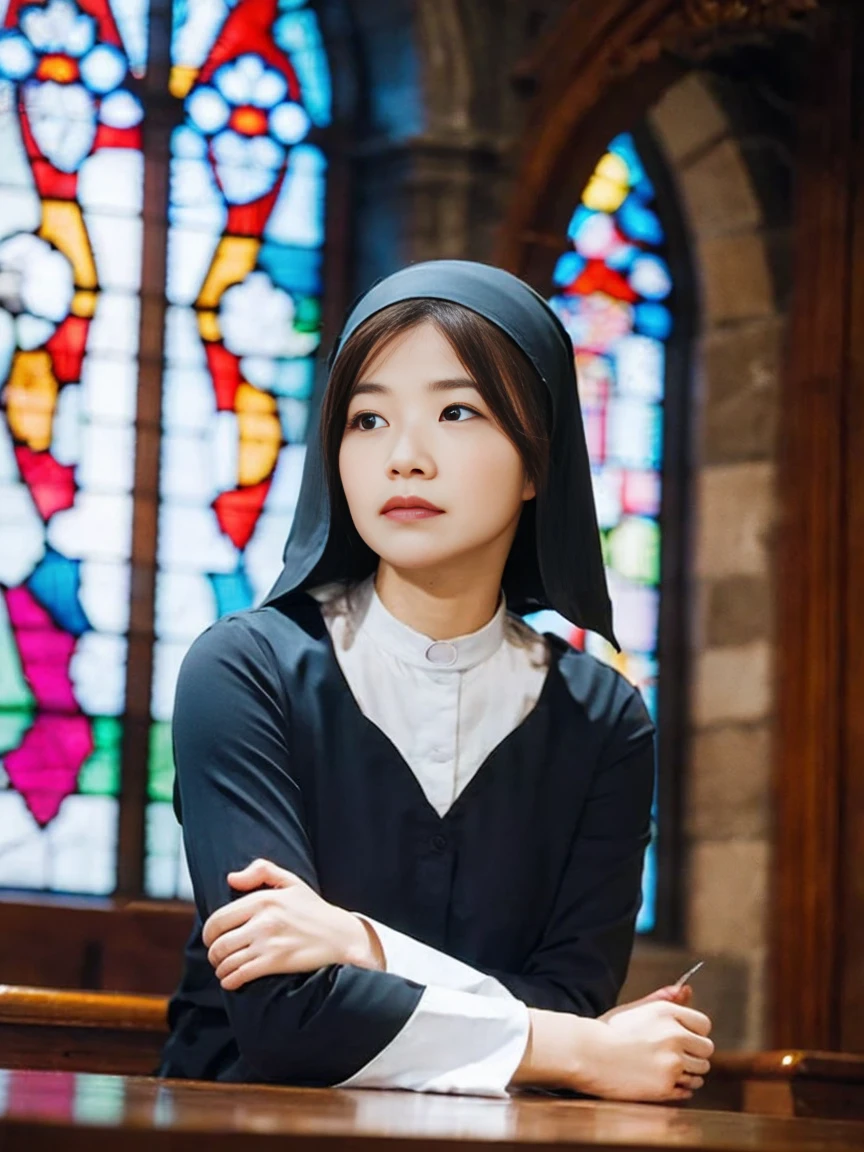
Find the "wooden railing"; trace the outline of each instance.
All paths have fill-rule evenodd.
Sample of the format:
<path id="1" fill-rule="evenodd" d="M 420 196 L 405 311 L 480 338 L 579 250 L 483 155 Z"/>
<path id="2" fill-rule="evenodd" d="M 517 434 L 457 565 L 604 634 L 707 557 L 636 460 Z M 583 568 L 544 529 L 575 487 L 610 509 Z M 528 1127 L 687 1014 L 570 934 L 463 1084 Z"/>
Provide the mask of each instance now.
<path id="1" fill-rule="evenodd" d="M 167 1035 L 167 1000 L 161 996 L 99 992 L 79 992 L 0 985 L 0 1067 L 148 1075 L 156 1069 L 162 1045 Z"/>
<path id="2" fill-rule="evenodd" d="M 0 985 L 0 1068 L 112 1073 L 127 1075 L 145 1075 L 154 1073 L 167 1032 L 167 1002 L 164 997 L 101 992 L 78 992 Z M 864 1120 L 864 1055 L 793 1051 L 715 1054 L 709 1080 L 694 1102 L 697 1107 L 775 1115 L 828 1117 Z"/>

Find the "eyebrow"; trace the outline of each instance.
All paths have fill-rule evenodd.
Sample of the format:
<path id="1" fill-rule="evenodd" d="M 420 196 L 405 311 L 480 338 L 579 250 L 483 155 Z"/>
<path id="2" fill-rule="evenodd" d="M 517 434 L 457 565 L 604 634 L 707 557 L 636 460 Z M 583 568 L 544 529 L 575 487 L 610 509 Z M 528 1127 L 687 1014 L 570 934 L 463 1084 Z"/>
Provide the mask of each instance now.
<path id="1" fill-rule="evenodd" d="M 431 382 L 427 385 L 428 390 L 433 393 L 450 391 L 468 388 L 478 391 L 476 383 L 469 378 L 454 378 L 438 380 Z M 371 394 L 390 394 L 392 389 L 384 385 L 373 382 L 364 382 L 355 385 L 351 394 L 352 399 L 355 395 Z"/>

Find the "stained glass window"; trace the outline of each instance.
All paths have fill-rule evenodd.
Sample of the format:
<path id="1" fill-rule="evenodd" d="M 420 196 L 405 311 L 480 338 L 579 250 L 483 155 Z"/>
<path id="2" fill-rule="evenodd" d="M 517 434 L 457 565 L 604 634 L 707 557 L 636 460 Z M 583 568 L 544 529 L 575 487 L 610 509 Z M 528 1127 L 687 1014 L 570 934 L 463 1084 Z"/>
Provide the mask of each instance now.
<path id="1" fill-rule="evenodd" d="M 275 0 L 240 0 L 234 7 L 197 0 L 175 0 L 170 91 L 183 102 L 184 118 L 172 138 L 159 536 L 145 884 L 149 895 L 188 895 L 188 880 L 170 800 L 173 776 L 169 723 L 179 663 L 194 637 L 223 613 L 251 606 L 275 580 L 298 491 L 320 316 L 325 157 L 314 136 L 330 117 L 329 78 L 315 13 L 304 3 Z"/>
<path id="2" fill-rule="evenodd" d="M 582 632 L 553 612 L 536 613 L 531 622 L 610 662 L 639 687 L 655 722 L 657 715 L 658 647 L 661 543 L 660 520 L 662 485 L 666 343 L 672 333 L 673 317 L 669 302 L 674 283 L 664 253 L 665 237 L 652 186 L 631 134 L 620 135 L 612 141 L 586 186 L 569 224 L 567 249 L 557 261 L 550 302 L 572 339 L 578 372 L 582 410 L 617 636 L 623 650 L 619 655 L 602 637 Z M 656 839 L 646 857 L 639 931 L 651 931 L 656 921 Z"/>
<path id="3" fill-rule="evenodd" d="M 128 616 L 132 470 L 142 232 L 142 108 L 129 83 L 146 68 L 146 10 L 139 0 L 0 0 L 0 885 L 95 893 L 109 893 L 115 888 L 120 729 L 124 698 Z"/>
<path id="4" fill-rule="evenodd" d="M 107 894 L 116 887 L 122 717 L 125 701 L 143 227 L 144 115 L 136 82 L 146 75 L 149 0 L 0 0 L 0 886 Z M 175 102 L 178 123 L 171 140 L 155 633 L 146 830 L 145 889 L 154 896 L 190 894 L 170 799 L 173 773 L 168 722 L 179 661 L 194 636 L 224 612 L 251 604 L 275 577 L 296 498 L 319 324 L 326 164 L 319 131 L 330 121 L 330 79 L 316 14 L 306 0 L 174 0 L 168 101 Z"/>

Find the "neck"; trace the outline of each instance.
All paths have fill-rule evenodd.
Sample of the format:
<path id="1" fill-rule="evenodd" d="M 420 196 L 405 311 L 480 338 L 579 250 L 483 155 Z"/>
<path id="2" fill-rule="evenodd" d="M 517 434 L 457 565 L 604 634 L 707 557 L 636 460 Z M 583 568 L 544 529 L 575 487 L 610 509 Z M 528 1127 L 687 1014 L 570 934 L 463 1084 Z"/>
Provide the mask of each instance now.
<path id="1" fill-rule="evenodd" d="M 434 640 L 446 640 L 476 632 L 490 621 L 499 606 L 502 572 L 494 565 L 492 571 L 467 571 L 460 565 L 458 570 L 415 571 L 396 569 L 381 559 L 375 581 L 376 591 L 384 606 L 396 619 Z"/>

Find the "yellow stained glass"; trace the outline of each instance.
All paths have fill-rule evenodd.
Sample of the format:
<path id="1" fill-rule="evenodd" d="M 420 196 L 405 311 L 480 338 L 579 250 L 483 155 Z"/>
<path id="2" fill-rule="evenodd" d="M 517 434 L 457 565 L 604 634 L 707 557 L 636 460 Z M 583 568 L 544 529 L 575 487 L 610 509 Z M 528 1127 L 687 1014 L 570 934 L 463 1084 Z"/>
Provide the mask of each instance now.
<path id="1" fill-rule="evenodd" d="M 259 483 L 271 475 L 279 455 L 282 438 L 277 406 L 275 398 L 244 382 L 238 388 L 235 399 L 239 433 L 239 449 L 238 472 L 240 486 L 249 486 Z"/>
<path id="2" fill-rule="evenodd" d="M 607 153 L 598 165 L 583 194 L 583 202 L 589 209 L 610 213 L 617 211 L 625 200 L 629 190 L 629 177 L 626 163 L 622 158 L 612 153 Z"/>
<path id="3" fill-rule="evenodd" d="M 52 424 L 59 387 L 53 372 L 49 352 L 42 350 L 19 352 L 15 357 L 4 395 L 9 427 L 14 437 L 36 452 L 45 451 L 50 447 L 52 439 Z"/>
<path id="4" fill-rule="evenodd" d="M 198 69 L 189 66 L 175 65 L 171 70 L 169 81 L 169 87 L 171 94 L 179 99 L 185 99 L 192 87 L 198 74 Z"/>
<path id="5" fill-rule="evenodd" d="M 72 314 L 80 318 L 90 319 L 94 316 L 98 297 L 96 292 L 88 290 L 79 290 L 74 294 L 70 310 Z"/>
<path id="6" fill-rule="evenodd" d="M 95 289 L 99 286 L 92 252 L 79 206 L 73 201 L 45 200 L 42 206 L 42 220 L 40 235 L 68 257 L 73 269 L 74 281 L 77 287 L 84 289 Z"/>
<path id="7" fill-rule="evenodd" d="M 219 243 L 208 275 L 199 295 L 197 303 L 201 308 L 216 309 L 227 286 L 242 282 L 254 267 L 262 243 L 258 238 L 234 236 L 225 236 Z"/>
<path id="8" fill-rule="evenodd" d="M 199 333 L 204 341 L 217 342 L 221 340 L 221 332 L 216 312 L 211 309 L 202 310 L 197 313 Z"/>

